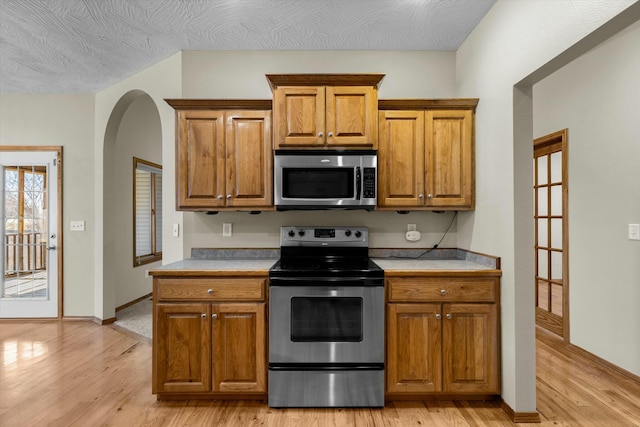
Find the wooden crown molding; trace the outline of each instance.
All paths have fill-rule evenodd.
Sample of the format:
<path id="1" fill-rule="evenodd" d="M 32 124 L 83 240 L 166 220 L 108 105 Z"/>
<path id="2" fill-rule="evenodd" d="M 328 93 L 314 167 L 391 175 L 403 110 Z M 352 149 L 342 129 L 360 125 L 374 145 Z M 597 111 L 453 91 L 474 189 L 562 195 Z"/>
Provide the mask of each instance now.
<path id="1" fill-rule="evenodd" d="M 272 99 L 165 99 L 165 101 L 172 107 L 177 110 L 231 110 L 235 109 L 246 110 L 272 110 Z"/>
<path id="2" fill-rule="evenodd" d="M 377 88 L 382 79 L 384 78 L 385 74 L 265 74 L 272 90 L 279 86 L 372 86 Z"/>
<path id="3" fill-rule="evenodd" d="M 479 101 L 479 98 L 454 98 L 450 99 L 378 99 L 378 110 L 423 110 L 436 109 L 440 110 L 452 109 L 459 110 L 464 109 L 475 110 Z"/>

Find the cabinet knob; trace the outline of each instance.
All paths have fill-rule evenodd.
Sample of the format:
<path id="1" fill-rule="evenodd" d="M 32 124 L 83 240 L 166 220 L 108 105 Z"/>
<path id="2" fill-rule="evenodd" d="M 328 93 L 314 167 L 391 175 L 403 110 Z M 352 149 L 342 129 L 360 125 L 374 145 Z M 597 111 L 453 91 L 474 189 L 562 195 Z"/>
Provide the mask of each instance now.
<path id="1" fill-rule="evenodd" d="M 213 293 L 213 289 L 208 289 L 207 292 L 208 294 L 212 294 Z"/>
<path id="2" fill-rule="evenodd" d="M 452 320 L 452 314 L 448 313 L 447 315 L 446 313 L 446 318 L 450 320 L 451 318 Z"/>
<path id="3" fill-rule="evenodd" d="M 226 198 L 229 199 L 231 199 L 232 195 L 231 197 L 231 194 L 227 194 Z"/>
<path id="4" fill-rule="evenodd" d="M 442 296 L 446 295 L 446 291 L 445 289 L 441 289 L 440 291 L 441 295 L 444 295 Z"/>
<path id="5" fill-rule="evenodd" d="M 318 132 L 318 137 L 321 138 L 323 137 L 323 132 Z"/>
<path id="6" fill-rule="evenodd" d="M 215 319 L 213 320 L 217 319 L 218 315 L 217 317 L 217 313 L 216 315 L 215 313 L 211 315 L 212 319 Z"/>
<path id="7" fill-rule="evenodd" d="M 202 319 L 203 318 L 206 318 L 208 316 L 205 314 L 201 314 Z"/>
<path id="8" fill-rule="evenodd" d="M 428 196 L 428 199 L 432 199 L 433 197 L 433 195 L 432 194 L 428 194 L 427 198 Z"/>
<path id="9" fill-rule="evenodd" d="M 333 132 L 329 132 L 328 135 L 329 138 L 333 137 Z"/>
<path id="10" fill-rule="evenodd" d="M 223 195 L 218 195 L 217 198 L 218 199 L 220 200 L 223 199 Z"/>
<path id="11" fill-rule="evenodd" d="M 419 199 L 424 199 L 424 195 L 423 194 L 419 194 L 418 198 L 419 196 Z"/>
<path id="12" fill-rule="evenodd" d="M 440 320 L 441 319 L 441 315 L 442 314 L 438 313 L 435 315 L 436 319 Z"/>

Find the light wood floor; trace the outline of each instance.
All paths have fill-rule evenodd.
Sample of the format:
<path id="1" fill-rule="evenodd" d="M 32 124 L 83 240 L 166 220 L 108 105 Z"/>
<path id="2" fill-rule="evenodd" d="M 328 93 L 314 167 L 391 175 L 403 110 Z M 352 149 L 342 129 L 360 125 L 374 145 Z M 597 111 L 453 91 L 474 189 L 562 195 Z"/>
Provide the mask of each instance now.
<path id="1" fill-rule="evenodd" d="M 108 326 L 101 326 L 88 322 L 5 322 L 0 322 L 0 426 L 192 426 L 302 426 L 306 427 L 343 426 L 514 426 L 495 402 L 391 402 L 383 409 L 272 409 L 262 402 L 158 402 L 151 393 L 151 347 L 148 340 Z M 537 350 L 537 395 L 542 424 L 518 424 L 524 426 L 640 426 L 640 385 L 615 374 L 558 345 L 557 340 L 539 330 Z"/>

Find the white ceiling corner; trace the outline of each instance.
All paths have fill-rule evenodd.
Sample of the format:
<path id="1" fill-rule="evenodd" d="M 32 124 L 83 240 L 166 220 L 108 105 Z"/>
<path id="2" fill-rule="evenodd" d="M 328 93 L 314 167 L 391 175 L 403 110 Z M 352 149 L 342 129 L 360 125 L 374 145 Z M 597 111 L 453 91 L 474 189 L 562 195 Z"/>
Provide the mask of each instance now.
<path id="1" fill-rule="evenodd" d="M 180 50 L 420 50 L 456 50 L 491 7 L 496 0 L 151 0 L 1 0 L 0 5 L 0 93 L 94 93 L 136 73 Z"/>

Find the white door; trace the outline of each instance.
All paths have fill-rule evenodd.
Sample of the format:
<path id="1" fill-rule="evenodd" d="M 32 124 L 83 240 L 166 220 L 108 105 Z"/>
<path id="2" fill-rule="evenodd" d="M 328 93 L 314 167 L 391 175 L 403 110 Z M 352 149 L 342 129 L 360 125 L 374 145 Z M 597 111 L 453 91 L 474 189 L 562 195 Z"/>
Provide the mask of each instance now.
<path id="1" fill-rule="evenodd" d="M 58 155 L 56 151 L 0 151 L 0 217 L 3 223 L 1 228 L 0 263 L 0 318 L 45 318 L 58 317 L 58 243 L 61 239 L 58 235 Z"/>

